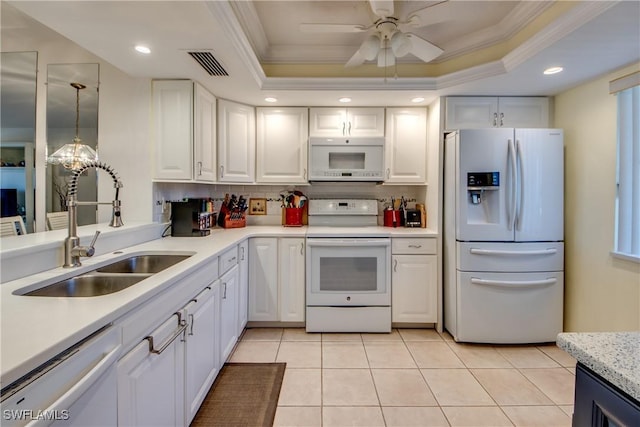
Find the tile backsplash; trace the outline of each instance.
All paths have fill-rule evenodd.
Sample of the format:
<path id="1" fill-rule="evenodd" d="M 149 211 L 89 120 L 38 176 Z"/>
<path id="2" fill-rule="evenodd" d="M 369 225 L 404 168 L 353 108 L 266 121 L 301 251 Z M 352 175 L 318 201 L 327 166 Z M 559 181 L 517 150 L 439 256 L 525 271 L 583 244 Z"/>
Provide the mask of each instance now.
<path id="1" fill-rule="evenodd" d="M 403 195 L 408 201 L 409 207 L 413 207 L 416 203 L 425 203 L 427 186 L 413 185 L 379 185 L 372 183 L 316 183 L 309 185 L 244 185 L 163 183 L 157 182 L 153 184 L 154 197 L 153 218 L 154 222 L 169 222 L 170 216 L 168 201 L 179 201 L 185 198 L 214 198 L 216 212 L 218 211 L 225 194 L 243 195 L 246 199 L 257 198 L 267 199 L 267 215 L 247 215 L 247 225 L 281 225 L 281 208 L 280 195 L 286 191 L 298 190 L 304 194 L 310 199 L 319 198 L 372 199 L 378 199 L 379 221 L 381 225 L 381 213 L 385 206 L 390 202 L 392 197 L 398 198 Z"/>

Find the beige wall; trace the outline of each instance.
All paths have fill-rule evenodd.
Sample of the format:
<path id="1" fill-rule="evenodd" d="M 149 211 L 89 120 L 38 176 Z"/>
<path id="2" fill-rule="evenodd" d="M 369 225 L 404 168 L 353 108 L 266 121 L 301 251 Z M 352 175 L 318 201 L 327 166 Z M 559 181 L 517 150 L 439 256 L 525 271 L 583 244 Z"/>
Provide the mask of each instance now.
<path id="1" fill-rule="evenodd" d="M 565 175 L 565 243 L 565 331 L 607 331 L 640 330 L 640 264 L 614 258 L 610 254 L 614 241 L 614 219 L 616 156 L 616 97 L 609 94 L 609 81 L 638 69 L 637 64 L 559 94 L 555 99 L 555 125 L 565 130 L 566 162 Z"/>

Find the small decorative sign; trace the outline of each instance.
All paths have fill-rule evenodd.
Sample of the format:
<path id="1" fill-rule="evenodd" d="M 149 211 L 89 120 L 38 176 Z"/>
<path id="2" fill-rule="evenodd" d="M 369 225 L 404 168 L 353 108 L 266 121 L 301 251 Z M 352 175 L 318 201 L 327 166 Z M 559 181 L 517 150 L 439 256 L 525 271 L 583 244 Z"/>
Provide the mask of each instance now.
<path id="1" fill-rule="evenodd" d="M 267 198 L 249 198 L 249 215 L 267 215 Z"/>

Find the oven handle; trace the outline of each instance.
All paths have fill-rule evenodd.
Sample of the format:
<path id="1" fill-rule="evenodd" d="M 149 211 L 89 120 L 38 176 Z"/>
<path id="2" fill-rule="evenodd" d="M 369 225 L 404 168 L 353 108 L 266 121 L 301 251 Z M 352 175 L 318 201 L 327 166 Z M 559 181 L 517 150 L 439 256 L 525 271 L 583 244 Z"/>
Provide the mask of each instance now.
<path id="1" fill-rule="evenodd" d="M 358 238 L 356 239 L 307 239 L 307 243 L 308 247 L 358 247 L 369 246 L 367 247 L 376 246 L 391 246 L 390 238 L 369 239 L 371 238 Z"/>

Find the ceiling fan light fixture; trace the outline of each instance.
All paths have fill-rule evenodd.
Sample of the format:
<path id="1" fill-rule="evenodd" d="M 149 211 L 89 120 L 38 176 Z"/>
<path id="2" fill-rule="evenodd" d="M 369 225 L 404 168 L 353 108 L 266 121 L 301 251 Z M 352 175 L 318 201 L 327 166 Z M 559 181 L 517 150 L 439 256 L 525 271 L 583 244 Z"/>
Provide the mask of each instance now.
<path id="1" fill-rule="evenodd" d="M 412 47 L 412 43 L 408 36 L 400 31 L 396 31 L 392 36 L 389 43 L 393 52 L 396 57 L 402 57 L 406 55 L 411 51 Z"/>
<path id="2" fill-rule="evenodd" d="M 384 67 L 395 66 L 395 57 L 390 47 L 386 47 L 381 49 L 378 56 L 377 67 Z"/>
<path id="3" fill-rule="evenodd" d="M 365 39 L 361 46 L 359 50 L 362 56 L 367 60 L 374 60 L 378 54 L 380 47 L 380 40 L 377 35 L 371 35 Z"/>

